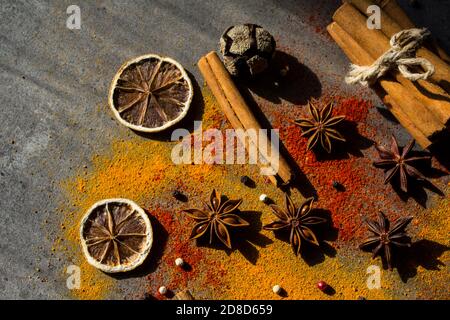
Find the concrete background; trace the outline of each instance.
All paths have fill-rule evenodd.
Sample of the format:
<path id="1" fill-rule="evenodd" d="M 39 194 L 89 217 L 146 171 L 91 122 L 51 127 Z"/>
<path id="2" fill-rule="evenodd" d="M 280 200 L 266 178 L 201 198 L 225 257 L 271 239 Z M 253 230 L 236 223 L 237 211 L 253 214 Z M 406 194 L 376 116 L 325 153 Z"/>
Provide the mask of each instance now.
<path id="1" fill-rule="evenodd" d="M 243 22 L 251 22 L 263 25 L 274 34 L 279 42 L 305 48 L 303 62 L 318 74 L 322 68 L 319 57 L 325 54 L 330 62 L 327 68 L 336 74 L 342 74 L 347 70 L 348 60 L 335 44 L 318 36 L 314 29 L 328 25 L 332 14 L 339 5 L 339 1 L 313 0 L 206 1 L 184 0 L 120 1 L 26 1 L 2 0 L 0 4 L 0 120 L 2 124 L 0 133 L 0 299 L 32 299 L 65 298 L 67 290 L 61 276 L 68 262 L 55 260 L 51 255 L 52 232 L 57 232 L 59 220 L 56 208 L 61 196 L 58 182 L 72 173 L 74 169 L 89 164 L 91 154 L 95 150 L 109 144 L 111 137 L 134 134 L 111 121 L 111 114 L 95 112 L 98 107 L 106 104 L 109 83 L 120 64 L 131 57 L 150 52 L 162 53 L 178 60 L 191 72 L 198 83 L 203 81 L 194 63 L 205 53 L 216 48 L 221 33 L 227 26 Z M 399 1 L 419 25 L 428 26 L 442 41 L 445 48 L 450 49 L 449 1 L 419 1 L 423 6 L 418 9 L 410 7 L 407 1 Z M 66 9 L 72 3 L 81 7 L 81 30 L 68 30 L 65 26 L 67 16 Z M 137 279 L 123 282 L 132 287 L 139 284 Z M 312 22 L 310 16 L 319 14 L 319 19 Z M 404 132 L 400 127 L 396 127 L 400 136 Z M 342 83 L 337 84 L 351 90 Z"/>

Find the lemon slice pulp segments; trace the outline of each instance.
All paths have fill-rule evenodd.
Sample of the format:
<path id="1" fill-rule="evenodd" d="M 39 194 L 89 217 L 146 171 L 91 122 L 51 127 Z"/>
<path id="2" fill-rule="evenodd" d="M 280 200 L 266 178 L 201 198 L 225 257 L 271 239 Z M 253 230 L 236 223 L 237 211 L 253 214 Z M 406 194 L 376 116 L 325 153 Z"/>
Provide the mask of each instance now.
<path id="1" fill-rule="evenodd" d="M 153 239 L 153 234 L 150 221 L 144 210 L 131 200 L 117 198 L 103 200 L 96 203 L 87 211 L 81 222 L 80 233 L 80 237 L 84 255 L 89 263 L 93 266 L 105 272 L 112 273 L 123 272 L 132 270 L 142 264 L 148 255 L 152 245 Z"/>
<path id="2" fill-rule="evenodd" d="M 159 132 L 179 122 L 187 113 L 192 101 L 193 91 L 191 80 L 182 66 L 176 61 L 168 57 L 164 57 L 154 54 L 148 54 L 127 61 L 116 74 L 111 85 L 109 95 L 109 105 L 118 121 L 122 124 L 134 130 L 144 132 Z"/>

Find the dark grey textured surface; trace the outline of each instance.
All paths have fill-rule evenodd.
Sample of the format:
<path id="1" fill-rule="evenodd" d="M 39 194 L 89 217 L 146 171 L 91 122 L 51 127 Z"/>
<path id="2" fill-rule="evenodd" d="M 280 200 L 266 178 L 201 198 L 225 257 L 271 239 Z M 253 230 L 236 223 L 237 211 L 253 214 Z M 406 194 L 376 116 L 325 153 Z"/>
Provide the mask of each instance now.
<path id="1" fill-rule="evenodd" d="M 63 273 L 69 261 L 59 261 L 51 256 L 52 237 L 51 229 L 58 229 L 59 218 L 56 209 L 61 199 L 59 181 L 73 172 L 74 168 L 89 164 L 92 152 L 109 144 L 111 137 L 134 134 L 112 121 L 110 113 L 97 111 L 98 107 L 105 105 L 109 83 L 120 64 L 131 57 L 150 52 L 171 56 L 180 61 L 201 82 L 201 78 L 194 64 L 200 56 L 217 47 L 217 42 L 223 30 L 230 25 L 245 22 L 261 24 L 273 33 L 281 44 L 302 48 L 302 62 L 316 73 L 332 78 L 322 85 L 335 81 L 341 86 L 336 76 L 345 72 L 348 61 L 337 46 L 316 33 L 309 18 L 320 10 L 320 21 L 315 23 L 325 27 L 340 1 L 302 1 L 298 0 L 284 1 L 220 1 L 169 0 L 139 1 L 25 1 L 2 0 L 0 4 L 0 74 L 1 104 L 0 118 L 2 125 L 0 132 L 0 298 L 62 298 L 67 296 Z M 444 41 L 444 47 L 449 48 L 449 26 L 445 21 L 449 16 L 449 1 L 424 1 L 421 9 L 407 9 L 420 24 L 430 26 L 432 31 Z M 65 26 L 67 16 L 66 9 L 71 3 L 81 6 L 81 30 L 68 30 Z M 132 288 L 139 281 L 131 279 L 122 283 Z M 324 67 L 320 58 L 326 55 L 330 62 Z"/>

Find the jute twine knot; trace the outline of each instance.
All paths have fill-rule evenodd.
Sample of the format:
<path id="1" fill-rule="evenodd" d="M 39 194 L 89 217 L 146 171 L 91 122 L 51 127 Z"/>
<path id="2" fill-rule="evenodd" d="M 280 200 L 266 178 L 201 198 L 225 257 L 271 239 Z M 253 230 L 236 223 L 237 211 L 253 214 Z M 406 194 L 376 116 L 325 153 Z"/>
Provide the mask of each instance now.
<path id="1" fill-rule="evenodd" d="M 431 33 L 425 28 L 421 29 L 415 28 L 403 30 L 393 35 L 390 40 L 391 48 L 382 55 L 370 66 L 360 66 L 351 64 L 349 73 L 344 80 L 349 84 L 359 83 L 365 86 L 375 83 L 377 79 L 381 77 L 392 69 L 398 68 L 399 72 L 406 78 L 412 81 L 416 81 L 420 79 L 426 79 L 434 73 L 434 67 L 427 59 L 415 57 L 415 52 L 421 45 L 423 41 Z M 408 68 L 414 66 L 421 66 L 424 72 L 411 72 Z"/>

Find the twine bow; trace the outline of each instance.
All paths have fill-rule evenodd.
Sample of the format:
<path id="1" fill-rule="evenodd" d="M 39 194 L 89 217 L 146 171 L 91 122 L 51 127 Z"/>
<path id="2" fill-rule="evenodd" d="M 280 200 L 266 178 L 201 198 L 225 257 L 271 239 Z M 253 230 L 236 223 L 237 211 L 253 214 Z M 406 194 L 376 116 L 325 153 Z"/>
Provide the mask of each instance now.
<path id="1" fill-rule="evenodd" d="M 391 48 L 382 55 L 370 66 L 360 66 L 351 64 L 349 73 L 344 80 L 349 84 L 359 83 L 365 86 L 375 83 L 376 80 L 392 69 L 397 68 L 402 75 L 409 80 L 414 81 L 421 79 L 425 80 L 434 73 L 434 67 L 427 59 L 415 57 L 415 52 L 421 45 L 425 37 L 429 36 L 430 32 L 425 28 L 421 29 L 415 28 L 403 30 L 393 35 L 390 40 Z M 423 72 L 410 72 L 409 67 L 418 66 L 422 67 Z"/>

